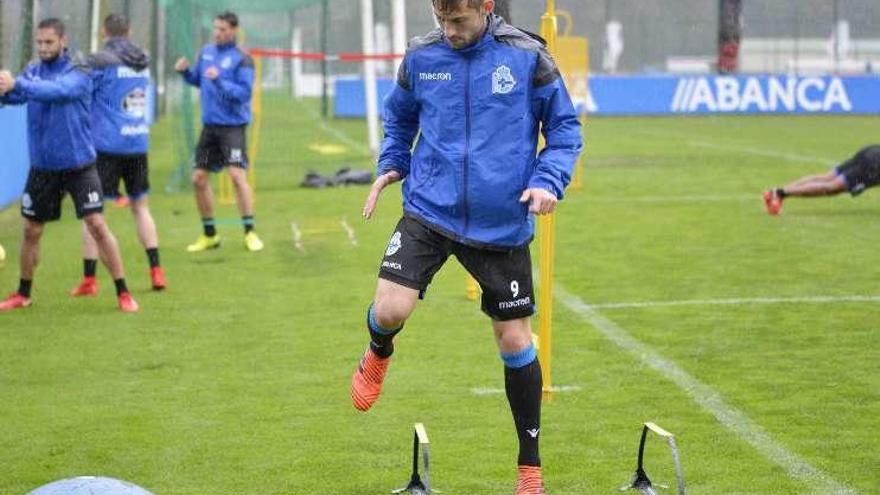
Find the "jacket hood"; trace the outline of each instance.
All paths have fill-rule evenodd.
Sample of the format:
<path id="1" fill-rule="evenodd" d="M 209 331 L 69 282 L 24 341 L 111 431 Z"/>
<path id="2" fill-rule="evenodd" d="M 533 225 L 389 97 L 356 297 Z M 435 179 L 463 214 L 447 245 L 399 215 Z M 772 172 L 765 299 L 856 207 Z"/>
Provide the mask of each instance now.
<path id="1" fill-rule="evenodd" d="M 142 49 L 126 38 L 111 38 L 105 45 L 107 49 L 115 53 L 125 65 L 139 71 L 146 69 L 150 63 L 150 56 Z"/>

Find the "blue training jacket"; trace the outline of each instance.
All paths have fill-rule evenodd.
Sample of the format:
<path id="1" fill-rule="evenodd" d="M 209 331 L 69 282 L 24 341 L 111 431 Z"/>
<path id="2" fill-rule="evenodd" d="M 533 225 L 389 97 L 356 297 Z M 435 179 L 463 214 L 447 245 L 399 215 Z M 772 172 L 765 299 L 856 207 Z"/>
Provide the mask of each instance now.
<path id="1" fill-rule="evenodd" d="M 92 101 L 92 82 L 88 65 L 81 53 L 65 51 L 53 62 L 36 62 L 29 64 L 17 78 L 14 90 L 0 98 L 0 103 L 18 105 L 27 103 L 30 162 L 33 168 L 53 171 L 73 169 L 95 162 L 96 157 L 92 135 L 90 113 Z"/>
<path id="2" fill-rule="evenodd" d="M 254 63 L 252 57 L 242 50 L 234 42 L 223 45 L 208 44 L 203 47 L 194 66 L 181 73 L 189 84 L 200 88 L 203 123 L 207 125 L 228 126 L 247 125 L 251 120 L 251 98 L 254 81 Z M 212 66 L 217 67 L 220 73 L 219 77 L 213 81 L 204 76 L 204 72 Z"/>
<path id="3" fill-rule="evenodd" d="M 149 145 L 149 103 L 150 77 L 148 68 L 150 60 L 148 55 L 127 38 L 111 38 L 106 43 L 103 49 L 89 58 L 94 86 L 92 116 L 92 125 L 96 150 L 105 153 L 126 155 L 147 153 Z"/>
<path id="4" fill-rule="evenodd" d="M 541 42 L 492 14 L 486 33 L 475 45 L 457 51 L 450 46 L 439 28 L 424 36 L 412 40 L 399 70 L 397 83 L 385 100 L 384 138 L 378 163 L 379 175 L 395 169 L 403 176 L 403 203 L 405 214 L 457 241 L 479 247 L 509 249 L 529 243 L 533 237 L 534 218 L 519 199 L 526 188 L 543 188 L 562 198 L 582 146 L 580 123 L 557 67 Z M 536 156 L 539 131 L 544 133 L 546 147 Z M 413 152 L 412 146 L 418 134 L 418 141 Z"/>

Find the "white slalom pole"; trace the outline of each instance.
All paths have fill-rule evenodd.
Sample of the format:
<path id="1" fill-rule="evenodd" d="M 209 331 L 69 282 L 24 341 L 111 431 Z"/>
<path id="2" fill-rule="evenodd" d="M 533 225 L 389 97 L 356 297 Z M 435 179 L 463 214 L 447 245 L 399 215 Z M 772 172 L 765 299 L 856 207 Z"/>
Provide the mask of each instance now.
<path id="1" fill-rule="evenodd" d="M 99 45 L 99 26 L 101 21 L 100 18 L 100 0 L 92 0 L 91 5 L 91 16 L 90 39 L 90 53 L 94 53 L 98 51 Z"/>
<path id="2" fill-rule="evenodd" d="M 400 55 L 404 54 L 407 46 L 406 19 L 405 0 L 391 0 L 392 24 L 392 44 L 393 52 Z M 396 60 L 394 65 L 395 69 L 394 74 L 396 75 L 398 68 L 403 58 Z"/>
<path id="3" fill-rule="evenodd" d="M 292 96 L 297 100 L 301 100 L 303 96 L 303 63 L 301 58 L 297 57 L 292 60 L 291 66 Z M 291 50 L 296 53 L 301 52 L 303 47 L 302 40 L 302 28 L 296 27 L 293 31 L 291 43 Z"/>
<path id="4" fill-rule="evenodd" d="M 376 75 L 376 67 L 375 60 L 368 59 L 363 62 L 364 74 L 364 84 L 369 147 L 374 157 L 378 156 L 379 147 L 378 126 L 378 109 Z M 361 0 L 362 40 L 364 54 L 368 56 L 375 54 L 375 30 L 372 0 Z"/>

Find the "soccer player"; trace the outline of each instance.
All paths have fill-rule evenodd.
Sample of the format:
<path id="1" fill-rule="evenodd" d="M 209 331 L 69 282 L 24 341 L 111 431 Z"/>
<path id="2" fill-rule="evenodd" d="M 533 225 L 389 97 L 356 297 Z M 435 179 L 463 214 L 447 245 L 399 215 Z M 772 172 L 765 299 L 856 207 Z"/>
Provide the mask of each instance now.
<path id="1" fill-rule="evenodd" d="M 859 195 L 867 189 L 880 183 L 880 145 L 872 145 L 861 149 L 855 155 L 832 170 L 824 174 L 803 177 L 785 186 L 768 189 L 763 193 L 763 197 L 767 211 L 771 215 L 778 215 L 781 211 L 784 199 L 790 197 L 805 197 L 832 196 L 847 191 L 854 197 Z"/>
<path id="2" fill-rule="evenodd" d="M 203 232 L 195 242 L 187 247 L 188 252 L 198 252 L 219 247 L 221 239 L 216 230 L 213 215 L 213 194 L 209 181 L 211 172 L 218 172 L 225 167 L 235 187 L 238 206 L 245 232 L 244 242 L 248 251 L 261 251 L 264 245 L 254 230 L 253 196 L 247 177 L 246 129 L 251 119 L 251 98 L 254 81 L 254 60 L 236 45 L 239 21 L 235 13 L 227 11 L 215 16 L 213 34 L 215 44 L 204 45 L 193 68 L 185 57 L 178 59 L 174 67 L 189 84 L 200 88 L 202 108 L 203 129 L 197 146 L 192 180 L 194 185 L 197 205 L 202 218 Z"/>
<path id="3" fill-rule="evenodd" d="M 80 53 L 68 51 L 64 22 L 50 17 L 38 23 L 36 43 L 40 60 L 31 64 L 15 79 L 9 71 L 0 71 L 0 104 L 28 104 L 28 132 L 31 168 L 21 203 L 24 228 L 20 263 L 21 275 L 18 291 L 0 303 L 0 312 L 31 306 L 31 286 L 39 255 L 40 242 L 45 223 L 60 219 L 62 198 L 66 192 L 72 197 L 78 218 L 82 219 L 96 243 L 102 260 L 115 280 L 119 308 L 126 312 L 136 312 L 140 309 L 126 287 L 122 261 L 117 242 L 104 220 L 101 184 L 95 164 L 96 156 L 91 129 L 92 81 L 88 64 Z"/>
<path id="4" fill-rule="evenodd" d="M 382 260 L 375 297 L 367 312 L 366 323 L 371 341 L 352 377 L 351 396 L 356 409 L 366 412 L 378 399 L 394 347 L 393 342 L 436 273 L 453 254 L 482 286 L 482 310 L 489 318 L 504 367 L 505 388 L 519 441 L 517 495 L 545 494 L 538 448 L 542 387 L 541 370 L 532 341 L 530 316 L 535 312 L 529 244 L 534 233 L 534 215 L 551 214 L 562 197 L 582 145 L 581 127 L 558 69 L 542 42 L 510 25 L 493 13 L 494 0 L 431 0 L 440 28 L 411 41 L 398 73 L 396 84 L 385 102 L 385 134 L 378 163 L 378 173 L 362 212 L 370 219 L 383 188 L 402 179 L 404 215 L 395 228 Z M 539 131 L 546 137 L 546 147 L 536 155 Z"/>
<path id="5" fill-rule="evenodd" d="M 120 179 L 124 183 L 140 241 L 146 251 L 150 270 L 151 285 L 154 290 L 163 290 L 166 286 L 165 274 L 160 264 L 157 230 L 147 202 L 149 190 L 148 169 L 149 127 L 148 121 L 149 56 L 130 40 L 130 20 L 124 16 L 112 13 L 103 21 L 102 34 L 105 40 L 105 48 L 89 57 L 93 82 L 92 128 L 97 156 L 97 167 L 105 200 L 120 199 L 119 190 Z M 84 224 L 83 241 L 84 275 L 80 284 L 71 292 L 71 296 L 92 296 L 98 293 L 96 273 L 98 247 Z"/>

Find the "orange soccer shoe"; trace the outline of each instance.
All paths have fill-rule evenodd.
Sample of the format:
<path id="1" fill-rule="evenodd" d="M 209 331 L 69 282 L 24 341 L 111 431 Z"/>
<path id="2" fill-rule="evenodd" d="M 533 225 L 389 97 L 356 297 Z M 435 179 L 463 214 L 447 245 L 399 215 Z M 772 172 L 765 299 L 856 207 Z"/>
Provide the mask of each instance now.
<path id="1" fill-rule="evenodd" d="M 16 292 L 12 294 L 6 299 L 0 303 L 0 312 L 5 311 L 9 311 L 15 309 L 24 308 L 30 306 L 32 302 L 31 298 L 22 295 Z"/>
<path id="2" fill-rule="evenodd" d="M 118 297 L 118 304 L 121 311 L 128 313 L 135 313 L 139 311 L 139 306 L 133 298 L 129 292 L 122 292 Z"/>
<path id="3" fill-rule="evenodd" d="M 355 408 L 361 411 L 365 411 L 369 410 L 379 397 L 390 360 L 390 358 L 381 358 L 369 347 L 368 347 L 352 377 L 351 388 L 351 397 Z"/>
<path id="4" fill-rule="evenodd" d="M 90 296 L 96 296 L 98 293 L 98 283 L 96 277 L 85 276 L 77 287 L 70 291 L 70 295 L 73 297 Z"/>
<path id="5" fill-rule="evenodd" d="M 519 471 L 515 495 L 546 495 L 542 477 L 541 467 L 531 466 L 518 466 Z"/>
<path id="6" fill-rule="evenodd" d="M 157 266 L 150 269 L 150 275 L 153 291 L 160 291 L 166 289 L 166 281 L 164 271 L 161 266 Z"/>
<path id="7" fill-rule="evenodd" d="M 783 198 L 779 195 L 775 189 L 771 189 L 763 192 L 763 197 L 768 214 L 775 216 L 781 212 L 783 202 Z"/>

